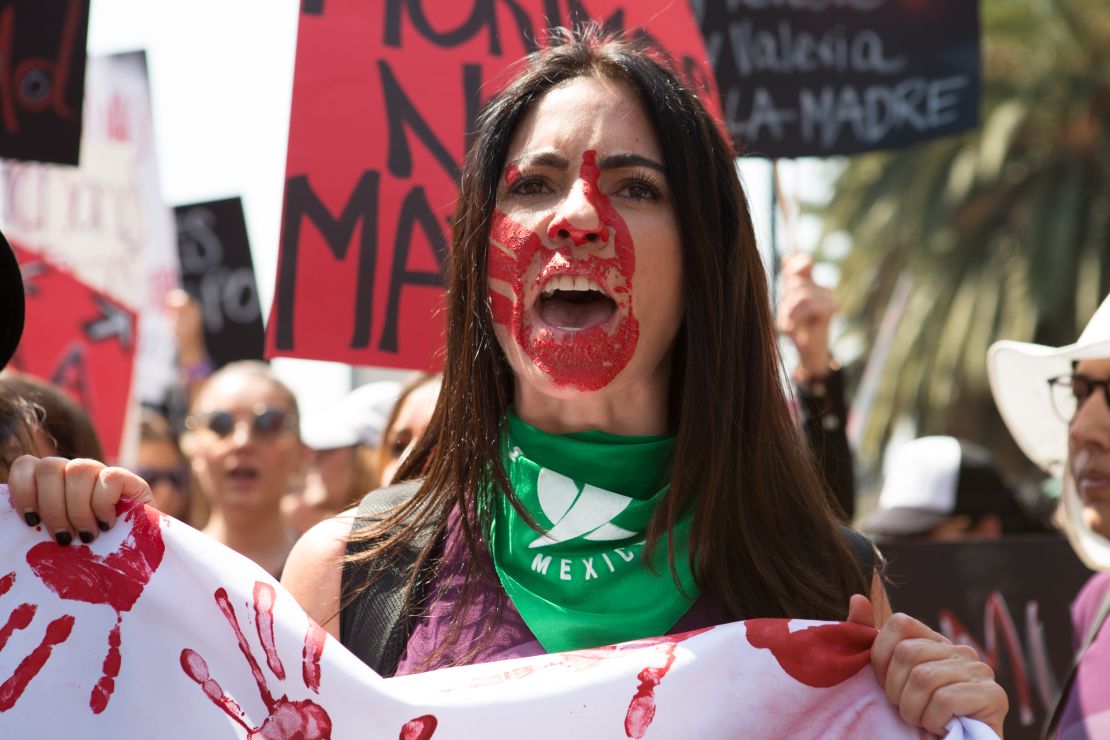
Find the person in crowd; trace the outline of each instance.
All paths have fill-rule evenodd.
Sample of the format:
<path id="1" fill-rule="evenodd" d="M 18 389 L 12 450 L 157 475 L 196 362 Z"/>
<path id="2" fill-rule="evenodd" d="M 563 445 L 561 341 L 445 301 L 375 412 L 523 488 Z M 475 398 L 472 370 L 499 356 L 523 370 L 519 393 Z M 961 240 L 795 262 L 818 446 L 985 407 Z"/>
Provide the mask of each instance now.
<path id="1" fill-rule="evenodd" d="M 296 536 L 282 513 L 282 498 L 306 468 L 309 452 L 300 439 L 298 406 L 293 393 L 276 378 L 269 366 L 262 362 L 246 361 L 231 363 L 214 373 L 197 391 L 182 440 L 199 491 L 207 501 L 211 512 L 203 532 L 251 559 L 276 576 L 280 574 Z"/>
<path id="2" fill-rule="evenodd" d="M 1050 532 L 1052 528 L 1027 511 L 1015 487 L 1004 478 L 989 451 L 974 443 L 949 436 L 926 436 L 904 444 L 888 456 L 878 506 L 863 522 L 862 529 L 882 542 L 979 540 L 1000 538 L 1004 535 Z"/>
<path id="3" fill-rule="evenodd" d="M 784 258 L 782 265 L 782 290 L 776 314 L 776 328 L 791 340 L 798 354 L 798 362 L 792 376 L 803 430 L 836 507 L 845 521 L 850 522 L 855 516 L 855 477 L 853 459 L 846 432 L 847 408 L 843 372 L 830 351 L 830 324 L 839 307 L 831 290 L 816 283 L 812 276 L 813 262 L 809 255 L 795 254 Z"/>
<path id="4" fill-rule="evenodd" d="M 890 616 L 871 546 L 838 521 L 790 415 L 784 391 L 764 273 L 731 149 L 699 99 L 644 42 L 618 40 L 592 30 L 555 34 L 481 114 L 462 175 L 446 288 L 447 324 L 443 387 L 429 426 L 386 491 L 399 503 L 378 516 L 329 520 L 308 531 L 291 554 L 283 581 L 312 617 L 382 673 L 389 674 L 614 643 L 753 617 L 810 617 L 879 625 L 871 656 L 878 680 L 906 720 L 939 734 L 953 715 L 976 717 L 1000 732 L 1008 701 L 990 671 L 967 646 L 957 646 L 906 615 Z"/>
<path id="5" fill-rule="evenodd" d="M 40 432 L 42 436 L 38 447 L 43 456 L 55 456 L 69 459 L 84 458 L 106 462 L 102 445 L 86 410 L 54 384 L 20 373 L 8 371 L 0 380 L 3 391 L 25 399 L 37 409 Z"/>
<path id="6" fill-rule="evenodd" d="M 402 462 L 413 449 L 426 430 L 433 414 L 441 390 L 442 378 L 439 374 L 419 373 L 406 382 L 399 395 L 387 422 L 377 454 L 379 468 L 382 472 L 381 484 L 386 487 L 392 483 Z"/>
<path id="7" fill-rule="evenodd" d="M 149 408 L 143 408 L 140 419 L 140 437 L 134 472 L 146 481 L 153 493 L 155 508 L 186 523 L 194 523 L 192 512 L 191 480 L 189 463 L 180 447 L 178 437 L 168 420 L 161 413 Z"/>
<path id="8" fill-rule="evenodd" d="M 300 428 L 303 440 L 312 451 L 303 490 L 291 492 L 283 500 L 283 510 L 291 525 L 300 535 L 318 522 L 334 516 L 356 504 L 366 493 L 379 487 L 381 470 L 378 452 L 384 437 L 383 432 L 394 409 L 401 389 L 400 384 L 392 381 L 381 381 L 356 388 L 337 401 L 316 411 L 307 408 Z"/>
<path id="9" fill-rule="evenodd" d="M 1107 297 L 1074 344 L 1054 347 L 1011 341 L 996 342 L 988 353 L 988 371 L 993 396 L 1009 431 L 1028 457 L 1048 472 L 1062 478 L 1060 521 L 1074 549 L 1088 566 L 1096 571 L 1071 606 L 1077 654 L 1073 669 L 1065 682 L 1057 705 L 1046 725 L 1045 734 L 1063 738 L 1110 737 L 1110 630 L 1107 617 L 1110 612 L 1110 301 Z"/>
<path id="10" fill-rule="evenodd" d="M 198 301 L 182 289 L 173 289 L 166 293 L 165 308 L 173 327 L 176 346 L 176 359 L 185 408 L 191 408 L 197 393 L 207 379 L 216 369 L 210 357 L 205 343 L 203 310 Z"/>

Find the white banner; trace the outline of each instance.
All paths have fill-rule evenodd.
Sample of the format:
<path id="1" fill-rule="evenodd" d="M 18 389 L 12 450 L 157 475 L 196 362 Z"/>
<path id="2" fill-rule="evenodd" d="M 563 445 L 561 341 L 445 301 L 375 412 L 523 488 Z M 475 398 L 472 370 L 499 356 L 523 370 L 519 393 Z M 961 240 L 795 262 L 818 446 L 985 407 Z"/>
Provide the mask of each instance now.
<path id="1" fill-rule="evenodd" d="M 253 563 L 185 525 L 142 507 L 126 509 L 115 527 L 91 544 L 60 547 L 39 530 L 27 527 L 0 486 L 0 738 L 389 738 L 446 740 L 450 738 L 917 738 L 925 735 L 904 725 L 876 682 L 867 657 L 874 631 L 857 625 L 770 619 L 729 624 L 704 631 L 582 651 L 470 666 L 383 680 L 311 621 L 284 589 Z M 950 738 L 994 738 L 982 723 L 960 719 L 949 724 Z"/>

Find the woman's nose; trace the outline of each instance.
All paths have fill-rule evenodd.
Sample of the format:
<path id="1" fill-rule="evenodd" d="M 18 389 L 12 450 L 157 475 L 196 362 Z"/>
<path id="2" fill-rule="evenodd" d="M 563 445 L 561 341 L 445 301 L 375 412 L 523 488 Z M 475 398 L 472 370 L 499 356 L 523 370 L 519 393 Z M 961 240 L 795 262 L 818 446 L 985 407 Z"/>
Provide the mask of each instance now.
<path id="1" fill-rule="evenodd" d="M 584 183 L 579 182 L 568 195 L 550 223 L 547 235 L 550 241 L 557 244 L 568 242 L 577 247 L 601 247 L 608 243 L 608 228 L 603 222 L 595 201 L 598 196 Z"/>

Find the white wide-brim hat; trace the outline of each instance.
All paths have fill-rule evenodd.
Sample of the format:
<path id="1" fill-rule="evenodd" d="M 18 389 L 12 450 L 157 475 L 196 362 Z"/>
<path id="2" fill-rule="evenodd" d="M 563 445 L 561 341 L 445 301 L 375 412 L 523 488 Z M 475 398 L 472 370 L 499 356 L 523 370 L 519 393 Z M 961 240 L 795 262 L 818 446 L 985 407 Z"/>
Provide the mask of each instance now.
<path id="1" fill-rule="evenodd" d="M 1070 345 L 1055 347 L 1012 341 L 998 341 L 988 351 L 988 376 L 994 399 L 1002 417 L 1014 439 L 1029 458 L 1047 472 L 1062 479 L 1063 526 L 1072 546 L 1091 569 L 1110 570 L 1110 540 L 1094 532 L 1084 523 L 1083 506 L 1068 465 L 1068 424 L 1059 418 L 1053 409 L 1048 380 L 1057 376 L 1071 374 L 1073 362 L 1094 359 L 1110 359 L 1110 297 L 1106 297 L 1076 342 Z"/>

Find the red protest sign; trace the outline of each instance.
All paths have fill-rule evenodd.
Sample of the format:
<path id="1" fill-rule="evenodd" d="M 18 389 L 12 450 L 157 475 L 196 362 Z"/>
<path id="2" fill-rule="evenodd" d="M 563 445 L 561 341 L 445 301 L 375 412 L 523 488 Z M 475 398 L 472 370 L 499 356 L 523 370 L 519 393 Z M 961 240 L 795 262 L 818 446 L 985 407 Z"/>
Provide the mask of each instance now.
<path id="1" fill-rule="evenodd" d="M 611 28 L 649 36 L 715 107 L 716 93 L 703 42 L 688 3 L 671 0 L 591 0 L 533 0 L 303 0 L 298 33 L 280 255 L 275 296 L 267 332 L 267 354 L 405 368 L 436 369 L 442 344 L 442 265 L 449 249 L 448 230 L 468 134 L 479 107 L 507 81 L 506 67 L 536 48 L 544 29 L 597 19 Z"/>
<path id="2" fill-rule="evenodd" d="M 57 384 L 87 409 L 109 460 L 118 460 L 125 426 L 135 354 L 136 314 L 41 257 L 12 243 L 22 273 L 26 298 L 26 319 L 22 339 L 10 364 L 12 368 Z"/>

